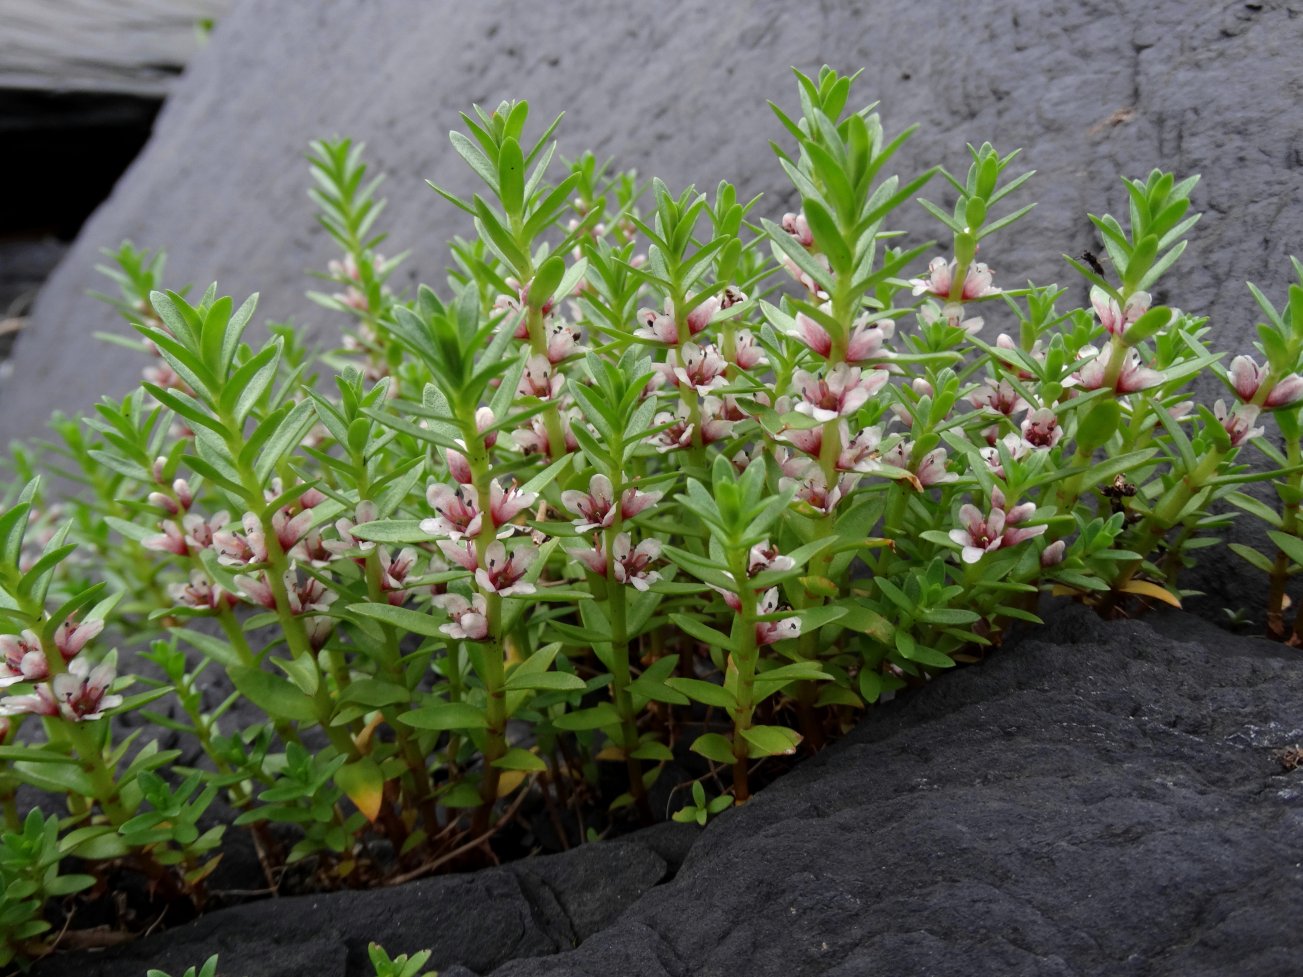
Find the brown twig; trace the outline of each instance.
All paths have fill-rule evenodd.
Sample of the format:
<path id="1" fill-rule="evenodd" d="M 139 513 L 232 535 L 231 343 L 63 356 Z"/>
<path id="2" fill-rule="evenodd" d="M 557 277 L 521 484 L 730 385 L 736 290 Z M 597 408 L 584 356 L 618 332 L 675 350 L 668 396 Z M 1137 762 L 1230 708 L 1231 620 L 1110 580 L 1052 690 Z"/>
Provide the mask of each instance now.
<path id="1" fill-rule="evenodd" d="M 431 873 L 441 866 L 482 845 L 492 837 L 516 812 L 528 794 L 528 790 L 522 790 L 520 796 L 494 825 L 482 834 L 447 853 L 412 870 L 386 880 L 385 886 L 394 886 L 415 880 Z"/>

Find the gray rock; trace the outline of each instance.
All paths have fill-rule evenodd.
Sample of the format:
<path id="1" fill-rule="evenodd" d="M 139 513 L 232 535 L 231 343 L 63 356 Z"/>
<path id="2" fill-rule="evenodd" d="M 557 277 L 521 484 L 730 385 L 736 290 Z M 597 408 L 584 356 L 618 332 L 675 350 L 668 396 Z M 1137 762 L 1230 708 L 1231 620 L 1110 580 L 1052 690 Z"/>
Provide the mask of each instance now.
<path id="1" fill-rule="evenodd" d="M 200 44 L 200 22 L 223 15 L 230 6 L 226 0 L 62 0 L 58 4 L 40 0 L 6 0 L 4 17 L 0 22 L 0 89 L 128 93 L 161 99 L 184 62 Z"/>
<path id="2" fill-rule="evenodd" d="M 436 877 L 393 888 L 266 900 L 208 914 L 195 922 L 106 953 L 50 958 L 33 971 L 42 977 L 140 977 L 149 966 L 177 974 L 219 952 L 221 973 L 251 977 L 357 977 L 372 974 L 366 947 L 374 940 L 392 955 L 432 949 L 431 967 L 459 964 L 481 972 L 513 959 L 568 951 L 613 922 L 638 897 L 665 878 L 667 863 L 650 847 L 633 840 L 587 845 L 564 854 L 539 858 L 469 874 Z"/>
<path id="3" fill-rule="evenodd" d="M 1303 660 L 1264 642 L 1203 631 L 1182 614 L 1160 626 L 1217 641 L 1211 645 L 1174 639 L 1143 623 L 1105 623 L 1078 609 L 1066 609 L 1054 626 L 870 715 L 851 736 L 707 828 L 673 882 L 652 890 L 616 923 L 569 954 L 506 964 L 491 977 L 778 975 L 1099 975 L 1283 977 L 1298 974 L 1303 944 L 1296 922 L 1303 909 L 1303 771 L 1284 772 L 1272 751 L 1303 740 Z"/>

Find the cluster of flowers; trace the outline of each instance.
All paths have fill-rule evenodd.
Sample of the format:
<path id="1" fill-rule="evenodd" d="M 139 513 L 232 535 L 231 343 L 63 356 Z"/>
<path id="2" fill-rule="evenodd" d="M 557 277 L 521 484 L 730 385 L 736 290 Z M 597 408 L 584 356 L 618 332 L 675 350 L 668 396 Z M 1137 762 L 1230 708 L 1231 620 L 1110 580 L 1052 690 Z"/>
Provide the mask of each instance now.
<path id="1" fill-rule="evenodd" d="M 185 479 L 176 479 L 168 491 L 154 491 L 148 500 L 165 514 L 159 524 L 160 533 L 142 540 L 146 548 L 192 559 L 188 582 L 169 585 L 169 594 L 177 605 L 200 611 L 223 611 L 242 601 L 274 611 L 278 605 L 268 569 L 268 538 L 262 522 L 254 512 L 245 512 L 237 527 L 226 510 L 207 517 L 190 510 L 195 497 Z M 292 503 L 277 508 L 270 515 L 270 529 L 279 548 L 292 562 L 281 580 L 292 615 L 303 618 L 305 630 L 314 649 L 322 647 L 332 631 L 332 622 L 325 614 L 338 595 L 317 577 L 301 571 L 300 566 L 323 570 L 336 560 L 351 559 L 364 564 L 366 554 L 375 548 L 379 559 L 381 587 L 389 604 L 402 605 L 408 598 L 408 579 L 419 559 L 418 551 L 409 547 L 393 553 L 388 548 L 355 538 L 351 531 L 357 525 L 375 519 L 375 503 L 363 502 L 358 507 L 355 521 L 343 517 L 335 522 L 336 538 L 323 538 L 313 510 L 327 498 L 318 491 L 309 488 Z M 228 592 L 204 570 L 198 556 L 204 550 L 212 550 L 220 564 L 233 569 L 238 593 Z M 269 503 L 283 495 L 283 484 L 276 478 L 264 493 Z M 162 458 L 155 465 L 156 478 L 161 478 Z"/>
<path id="2" fill-rule="evenodd" d="M 107 694 L 115 678 L 115 666 L 111 656 L 93 668 L 88 659 L 80 656 L 87 643 L 103 630 L 103 620 L 79 622 L 69 618 L 54 631 L 51 650 L 46 647 L 37 633 L 28 629 L 17 635 L 0 635 L 0 689 L 19 683 L 37 683 L 33 694 L 7 697 L 0 704 L 0 741 L 8 733 L 8 717 L 23 714 L 59 716 L 72 721 L 100 719 L 104 711 L 122 704 L 122 696 Z M 50 653 L 57 654 L 59 665 L 52 671 Z"/>

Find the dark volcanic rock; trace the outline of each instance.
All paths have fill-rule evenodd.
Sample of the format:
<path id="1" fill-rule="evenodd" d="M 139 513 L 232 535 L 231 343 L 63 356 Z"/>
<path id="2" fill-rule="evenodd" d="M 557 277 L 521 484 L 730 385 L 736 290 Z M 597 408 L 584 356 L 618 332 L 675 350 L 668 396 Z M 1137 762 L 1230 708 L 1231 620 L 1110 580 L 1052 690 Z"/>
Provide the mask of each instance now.
<path id="1" fill-rule="evenodd" d="M 711 825 L 697 840 L 672 882 L 656 885 L 681 840 L 664 831 L 468 876 L 434 879 L 399 889 L 252 904 L 146 940 L 100 963 L 81 957 L 47 963 L 36 975 L 138 976 L 146 964 L 182 968 L 221 950 L 223 972 L 238 977 L 366 975 L 365 942 L 376 938 L 393 953 L 429 947 L 443 976 L 492 973 L 492 977 L 792 977 L 796 975 L 927 977 L 1297 977 L 1303 948 L 1303 769 L 1286 772 L 1274 752 L 1303 741 L 1303 655 L 1265 642 L 1231 637 L 1181 613 L 1143 622 L 1105 623 L 1078 607 L 1057 608 L 1056 624 L 1021 638 L 980 666 L 959 670 L 870 714 L 850 736 Z"/>
<path id="2" fill-rule="evenodd" d="M 630 840 L 585 846 L 565 854 L 528 860 L 503 868 L 428 879 L 393 888 L 263 901 L 209 914 L 196 922 L 101 955 L 78 955 L 51 959 L 33 971 L 39 977 L 140 977 L 149 966 L 177 974 L 219 952 L 221 973 L 251 977 L 353 977 L 372 974 L 366 945 L 378 941 L 391 955 L 431 948 L 437 965 L 456 961 L 483 971 L 510 959 L 551 954 L 570 949 L 614 921 L 638 897 L 665 877 L 668 865 L 651 846 Z"/>
<path id="3" fill-rule="evenodd" d="M 1082 610 L 1068 608 L 1055 626 L 873 714 L 848 738 L 707 829 L 672 883 L 654 889 L 616 923 L 571 954 L 501 966 L 492 977 L 779 975 L 1039 975 L 1285 977 L 1299 974 L 1303 949 L 1303 770 L 1283 771 L 1272 750 L 1303 741 L 1303 657 L 1259 641 L 1229 638 L 1182 615 L 1160 627 L 1200 638 L 1189 644 L 1139 622 L 1104 624 Z"/>

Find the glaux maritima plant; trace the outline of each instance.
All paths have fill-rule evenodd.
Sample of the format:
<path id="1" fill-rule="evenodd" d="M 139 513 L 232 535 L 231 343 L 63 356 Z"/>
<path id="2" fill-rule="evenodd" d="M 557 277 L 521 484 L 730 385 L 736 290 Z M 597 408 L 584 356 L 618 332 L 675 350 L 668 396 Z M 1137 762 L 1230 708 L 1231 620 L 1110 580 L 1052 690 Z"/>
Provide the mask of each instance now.
<path id="1" fill-rule="evenodd" d="M 1303 393 L 1303 284 L 1280 313 L 1262 296 L 1261 363 L 1241 355 L 1224 372 L 1205 342 L 1205 320 L 1150 298 L 1186 245 L 1194 181 L 1159 172 L 1126 183 L 1128 218 L 1094 217 L 1107 262 L 1068 260 L 1089 284 L 1090 307 L 1071 307 L 1059 286 L 996 287 L 989 240 L 1030 210 L 1010 201 L 1031 175 L 985 144 L 961 178 L 938 168 L 903 181 L 888 170 L 908 131 L 889 139 L 871 108 L 847 112 L 852 79 L 829 71 L 798 77 L 799 116 L 774 109 L 786 138 L 774 147 L 801 207 L 771 220 L 724 182 L 710 195 L 639 182 L 584 155 L 554 171 L 553 125 L 530 139 L 523 101 L 466 116 L 451 144 L 484 184 L 469 199 L 435 188 L 474 221 L 475 237 L 456 241 L 446 286 L 397 295 L 388 284 L 402 257 L 381 257 L 377 184 L 348 140 L 314 143 L 309 161 L 322 223 L 342 249 L 313 300 L 351 318 L 343 346 L 314 358 L 284 324 L 260 344 L 243 339 L 256 302 L 162 291 L 163 258 L 125 245 L 113 257 L 119 305 L 153 357 L 141 389 L 81 422 L 56 420 L 57 448 L 15 453 L 23 487 L 0 520 L 1 704 L 0 961 L 41 952 L 52 930 L 126 867 L 146 873 L 155 889 L 201 906 L 225 826 L 208 812 L 220 799 L 253 834 L 272 887 L 287 864 L 310 858 L 322 886 L 417 876 L 483 847 L 529 800 L 562 839 L 590 833 L 601 768 L 618 764 L 628 787 L 610 807 L 650 820 L 657 776 L 695 751 L 700 776 L 675 785 L 681 819 L 699 821 L 749 797 L 756 765 L 821 743 L 885 694 L 983 654 L 1050 589 L 1110 611 L 1152 600 L 1177 603 L 1180 570 L 1228 523 L 1221 500 L 1268 518 L 1279 555 L 1240 551 L 1272 575 L 1271 628 L 1285 632 L 1285 579 L 1303 563 L 1298 405 Z M 950 240 L 904 247 L 891 222 L 932 183 L 946 206 L 920 198 Z M 75 501 L 48 502 L 36 474 L 48 470 L 85 484 Z M 1210 407 L 1189 399 L 1190 381 L 1212 369 L 1229 391 Z M 112 720 L 131 712 L 180 736 L 183 752 Z M 1253 479 L 1273 481 L 1284 506 L 1279 513 L 1239 489 Z M 1253 474 L 1237 457 L 1247 441 L 1267 452 L 1277 469 Z M 1287 437 L 1283 456 L 1258 436 L 1269 413 Z M 67 799 L 23 814 L 32 787 Z"/>

